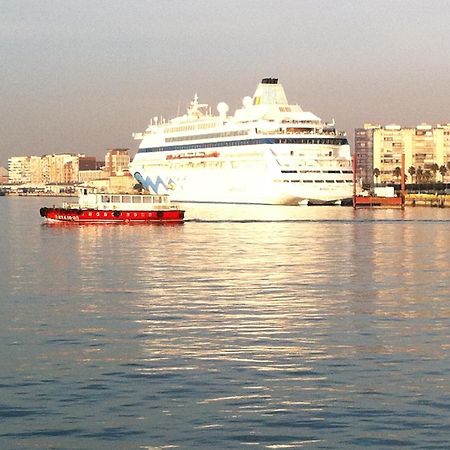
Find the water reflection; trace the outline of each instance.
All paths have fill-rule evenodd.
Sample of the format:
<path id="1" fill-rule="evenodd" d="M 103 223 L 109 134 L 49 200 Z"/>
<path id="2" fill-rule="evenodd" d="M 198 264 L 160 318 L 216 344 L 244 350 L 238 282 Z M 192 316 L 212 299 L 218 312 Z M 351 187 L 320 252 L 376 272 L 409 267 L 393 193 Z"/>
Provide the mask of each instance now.
<path id="1" fill-rule="evenodd" d="M 421 211 L 354 211 L 350 208 L 219 208 L 198 205 L 189 209 L 188 221 L 182 226 L 42 226 L 39 219 L 17 227 L 3 223 L 11 238 L 1 246 L 9 251 L 7 269 L 0 274 L 2 285 L 11 288 L 1 306 L 1 322 L 6 345 L 2 348 L 3 437 L 11 449 L 19 438 L 23 447 L 58 448 L 107 448 L 113 439 L 117 448 L 212 448 L 237 448 L 246 444 L 261 448 L 349 448 L 398 446 L 443 448 L 450 438 L 446 425 L 449 354 L 450 347 L 446 244 L 450 211 L 428 210 L 428 217 Z M 28 414 L 26 435 L 19 414 Z M 14 211 L 25 224 L 25 211 Z"/>

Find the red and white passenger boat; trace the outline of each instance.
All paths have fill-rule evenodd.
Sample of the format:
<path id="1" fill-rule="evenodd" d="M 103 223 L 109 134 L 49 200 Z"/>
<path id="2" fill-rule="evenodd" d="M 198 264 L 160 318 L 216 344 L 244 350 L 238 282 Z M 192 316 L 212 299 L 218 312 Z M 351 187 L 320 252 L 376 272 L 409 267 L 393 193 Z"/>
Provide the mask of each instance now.
<path id="1" fill-rule="evenodd" d="M 50 222 L 93 223 L 121 223 L 184 222 L 184 211 L 171 204 L 168 195 L 138 194 L 117 194 L 101 193 L 85 188 L 81 188 L 79 194 L 79 202 L 75 204 L 65 203 L 60 207 L 42 207 L 39 214 Z"/>

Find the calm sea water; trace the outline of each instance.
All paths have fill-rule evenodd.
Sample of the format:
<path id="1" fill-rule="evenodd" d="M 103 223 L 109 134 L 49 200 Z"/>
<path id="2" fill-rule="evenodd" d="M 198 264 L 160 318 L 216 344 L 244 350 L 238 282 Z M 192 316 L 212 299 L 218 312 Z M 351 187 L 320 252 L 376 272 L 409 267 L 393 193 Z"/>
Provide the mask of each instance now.
<path id="1" fill-rule="evenodd" d="M 450 447 L 450 209 L 362 210 L 340 207 L 289 207 L 186 205 L 187 223 L 180 225 L 44 225 L 37 210 L 60 199 L 0 198 L 0 362 L 0 448 L 103 449 L 296 449 L 300 448 L 323 449 L 373 448 L 446 449 Z"/>

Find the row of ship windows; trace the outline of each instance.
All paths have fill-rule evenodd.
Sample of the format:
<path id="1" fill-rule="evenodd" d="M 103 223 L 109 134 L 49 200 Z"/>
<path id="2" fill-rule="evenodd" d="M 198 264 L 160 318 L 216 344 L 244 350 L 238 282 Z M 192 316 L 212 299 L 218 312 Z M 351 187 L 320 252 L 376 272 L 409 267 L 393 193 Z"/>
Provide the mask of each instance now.
<path id="1" fill-rule="evenodd" d="M 210 139 L 224 137 L 237 136 L 248 135 L 248 130 L 241 130 L 237 131 L 232 131 L 216 133 L 212 133 L 199 135 L 193 135 L 173 137 L 169 137 L 165 138 L 165 142 L 172 142 L 188 140 L 206 139 Z"/>
<path id="2" fill-rule="evenodd" d="M 318 170 L 281 170 L 282 173 L 326 173 L 341 174 L 339 173 L 347 174 L 351 174 L 354 172 L 351 170 L 322 170 L 324 171 Z"/>
<path id="3" fill-rule="evenodd" d="M 167 202 L 168 200 L 167 196 L 157 196 L 127 195 L 102 195 L 100 200 L 104 203 L 127 203 L 125 204 L 132 203 L 160 203 Z"/>
<path id="4" fill-rule="evenodd" d="M 263 138 L 259 139 L 251 139 L 215 142 L 167 146 L 144 148 L 139 149 L 138 153 L 169 151 L 184 150 L 201 149 L 249 145 L 270 144 L 310 144 L 333 145 L 344 145 L 348 143 L 346 139 L 299 138 Z"/>
<path id="5" fill-rule="evenodd" d="M 276 182 L 293 183 L 351 183 L 354 181 L 350 180 L 324 180 L 320 179 L 316 180 L 297 180 L 299 179 L 293 180 L 289 180 L 286 179 L 282 180 L 275 180 Z"/>
<path id="6" fill-rule="evenodd" d="M 311 144 L 332 145 L 347 145 L 348 143 L 347 139 L 337 138 L 275 138 L 272 143 L 283 144 L 287 143 L 290 144 Z"/>

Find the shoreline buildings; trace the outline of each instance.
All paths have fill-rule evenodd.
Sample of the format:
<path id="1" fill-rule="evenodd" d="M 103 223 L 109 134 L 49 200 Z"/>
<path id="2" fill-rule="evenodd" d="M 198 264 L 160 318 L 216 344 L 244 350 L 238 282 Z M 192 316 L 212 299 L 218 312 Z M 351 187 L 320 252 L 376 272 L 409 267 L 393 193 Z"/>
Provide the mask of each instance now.
<path id="1" fill-rule="evenodd" d="M 405 155 L 405 176 L 408 182 L 412 183 L 444 181 L 450 181 L 450 124 L 438 125 L 431 125 L 424 123 L 415 127 L 403 127 L 399 125 L 383 125 L 364 124 L 364 127 L 355 129 L 355 143 L 354 154 L 356 159 L 357 177 L 367 184 L 378 183 L 398 183 L 400 179 L 401 156 Z"/>
<path id="2" fill-rule="evenodd" d="M 97 161 L 96 157 L 82 154 L 73 154 L 67 153 L 38 156 L 13 156 L 8 159 L 8 184 L 17 186 L 26 185 L 30 187 L 42 188 L 51 185 L 74 185 L 83 183 L 92 185 L 96 185 L 100 188 L 108 183 L 114 178 L 126 178 L 132 180 L 128 170 L 130 159 L 127 149 L 109 149 L 106 155 L 105 162 Z M 133 182 L 124 183 L 122 179 L 119 184 L 127 186 Z"/>

